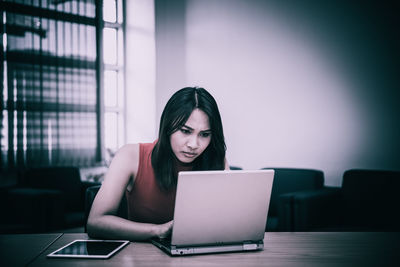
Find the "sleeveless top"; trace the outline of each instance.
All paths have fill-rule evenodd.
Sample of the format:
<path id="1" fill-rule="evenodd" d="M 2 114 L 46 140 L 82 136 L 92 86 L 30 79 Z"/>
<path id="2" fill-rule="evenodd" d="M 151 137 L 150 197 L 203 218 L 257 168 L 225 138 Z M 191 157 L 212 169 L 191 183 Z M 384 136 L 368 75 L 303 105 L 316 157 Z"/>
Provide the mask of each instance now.
<path id="1" fill-rule="evenodd" d="M 176 188 L 166 191 L 160 189 L 157 183 L 151 161 L 151 154 L 156 142 L 152 143 L 143 143 L 139 144 L 139 164 L 133 187 L 130 191 L 126 190 L 126 196 L 128 212 L 128 219 L 133 221 L 145 223 L 153 223 L 158 224 L 165 223 L 173 219 L 176 192 Z M 178 164 L 177 169 L 179 171 L 192 170 L 191 166 Z"/>

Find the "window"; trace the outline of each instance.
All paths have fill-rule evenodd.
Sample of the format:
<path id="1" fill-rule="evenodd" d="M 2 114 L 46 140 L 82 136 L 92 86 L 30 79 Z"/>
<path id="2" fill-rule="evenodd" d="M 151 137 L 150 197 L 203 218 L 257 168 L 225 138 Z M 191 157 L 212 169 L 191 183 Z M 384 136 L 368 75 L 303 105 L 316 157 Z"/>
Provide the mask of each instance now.
<path id="1" fill-rule="evenodd" d="M 104 0 L 103 5 L 103 17 L 104 21 L 103 36 L 103 63 L 104 91 L 104 126 L 105 148 L 108 153 L 114 153 L 124 142 L 124 70 L 123 27 L 122 0 Z"/>
<path id="2" fill-rule="evenodd" d="M 116 149 L 123 141 L 123 79 L 122 0 L 72 0 L 45 0 L 37 1 L 3 0 L 0 9 L 2 18 L 0 24 L 1 29 L 0 52 L 1 56 L 0 121 L 1 142 L 0 167 L 28 167 L 42 165 L 60 165 L 91 166 L 103 160 L 102 148 Z M 99 45 L 103 37 L 104 41 L 103 46 Z M 104 131 L 105 140 L 101 139 Z"/>

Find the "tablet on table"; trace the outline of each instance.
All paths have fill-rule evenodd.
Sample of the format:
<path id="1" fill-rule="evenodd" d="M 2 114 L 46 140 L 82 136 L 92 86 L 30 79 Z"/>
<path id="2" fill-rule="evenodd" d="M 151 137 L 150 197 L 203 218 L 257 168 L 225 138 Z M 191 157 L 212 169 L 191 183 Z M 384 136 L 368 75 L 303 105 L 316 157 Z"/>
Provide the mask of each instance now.
<path id="1" fill-rule="evenodd" d="M 109 258 L 120 250 L 128 244 L 129 244 L 129 241 L 123 240 L 75 240 L 47 255 L 47 257 L 56 257 L 79 258 L 94 258 L 105 259 Z"/>

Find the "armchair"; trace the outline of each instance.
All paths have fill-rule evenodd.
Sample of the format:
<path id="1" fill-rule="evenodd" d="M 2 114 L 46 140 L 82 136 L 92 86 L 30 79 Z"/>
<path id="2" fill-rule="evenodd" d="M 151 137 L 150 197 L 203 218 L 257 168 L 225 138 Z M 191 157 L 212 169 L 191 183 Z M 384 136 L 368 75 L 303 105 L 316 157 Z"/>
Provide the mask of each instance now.
<path id="1" fill-rule="evenodd" d="M 398 213 L 400 203 L 400 199 L 397 192 L 400 187 L 400 171 L 351 169 L 344 172 L 342 183 L 342 187 L 335 190 L 327 191 L 319 191 L 314 194 L 304 195 L 299 195 L 294 198 L 294 211 L 295 217 L 299 217 L 306 218 L 306 220 L 294 220 L 297 228 L 306 231 L 400 231 L 400 220 Z"/>
<path id="2" fill-rule="evenodd" d="M 56 190 L 12 187 L 5 190 L 1 190 L 2 213 L 2 217 L 0 225 L 0 233 L 14 234 L 17 233 L 26 233 L 45 232 L 52 228 L 52 225 L 61 219 L 62 209 L 62 202 L 60 193 Z"/>
<path id="3" fill-rule="evenodd" d="M 230 165 L 229 168 L 231 170 L 242 170 L 243 168 L 238 166 Z"/>
<path id="4" fill-rule="evenodd" d="M 46 230 L 84 226 L 84 201 L 86 189 L 91 186 L 100 184 L 99 183 L 87 182 L 81 181 L 79 168 L 75 167 L 43 167 L 29 169 L 24 172 L 23 180 L 24 188 L 30 188 L 30 190 L 50 190 L 59 196 L 56 203 L 54 202 L 51 213 L 46 220 L 52 223 L 47 223 Z"/>
<path id="5" fill-rule="evenodd" d="M 294 231 L 293 218 L 293 199 L 296 193 L 306 193 L 323 188 L 324 180 L 324 175 L 322 171 L 314 169 L 286 168 L 262 168 L 265 169 L 274 169 L 275 173 L 271 197 L 266 228 L 266 231 Z"/>
<path id="6" fill-rule="evenodd" d="M 2 215 L 0 221 L 0 233 L 8 234 L 19 233 L 25 233 L 42 232 L 47 231 L 56 220 L 60 219 L 61 209 L 63 211 L 61 195 L 59 191 L 50 189 L 39 189 L 28 187 L 23 183 L 21 178 L 23 173 L 22 170 L 11 169 L 9 170 L 0 170 L 0 177 L 1 184 L 0 191 L 0 210 Z"/>

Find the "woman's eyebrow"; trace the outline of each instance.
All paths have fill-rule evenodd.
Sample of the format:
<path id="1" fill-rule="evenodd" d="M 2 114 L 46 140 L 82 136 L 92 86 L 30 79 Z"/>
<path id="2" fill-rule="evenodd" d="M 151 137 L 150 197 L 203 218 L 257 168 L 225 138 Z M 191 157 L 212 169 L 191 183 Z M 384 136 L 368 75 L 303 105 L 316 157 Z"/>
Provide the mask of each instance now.
<path id="1" fill-rule="evenodd" d="M 182 128 L 184 127 L 192 131 L 194 131 L 194 129 L 186 125 L 183 125 Z M 200 131 L 201 132 L 211 132 L 211 129 L 208 129 Z"/>
<path id="2" fill-rule="evenodd" d="M 186 125 L 183 125 L 182 128 L 184 127 L 190 130 L 194 130 L 194 129 Z"/>

